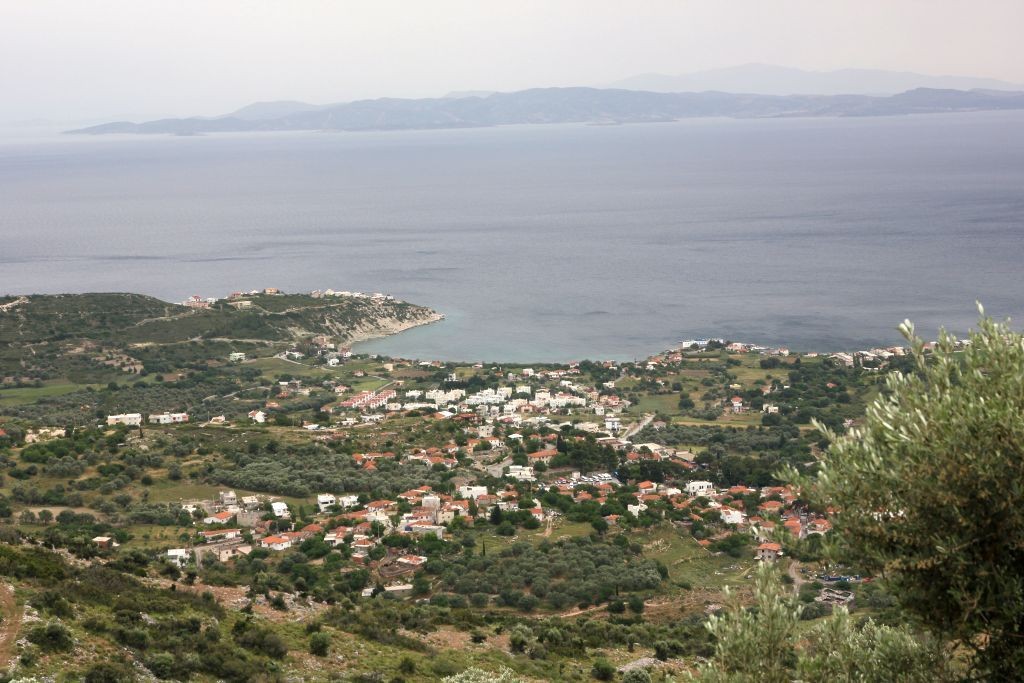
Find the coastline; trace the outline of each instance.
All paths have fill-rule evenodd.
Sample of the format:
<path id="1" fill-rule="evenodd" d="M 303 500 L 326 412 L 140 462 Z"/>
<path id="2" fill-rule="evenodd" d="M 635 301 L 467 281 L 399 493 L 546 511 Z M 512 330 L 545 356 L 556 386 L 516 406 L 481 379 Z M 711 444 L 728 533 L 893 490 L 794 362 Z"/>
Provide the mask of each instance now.
<path id="1" fill-rule="evenodd" d="M 405 322 L 389 325 L 383 325 L 381 330 L 377 332 L 367 331 L 363 333 L 357 333 L 347 339 L 347 343 L 356 344 L 387 338 L 415 328 L 427 326 L 441 321 L 445 319 L 445 315 L 432 309 L 426 309 L 430 313 L 418 320 Z"/>

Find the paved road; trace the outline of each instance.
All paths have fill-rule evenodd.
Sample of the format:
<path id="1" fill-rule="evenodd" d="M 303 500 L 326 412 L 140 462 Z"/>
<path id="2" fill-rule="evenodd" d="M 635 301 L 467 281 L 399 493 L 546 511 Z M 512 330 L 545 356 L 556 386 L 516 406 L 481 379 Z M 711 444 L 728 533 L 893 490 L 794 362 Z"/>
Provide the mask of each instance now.
<path id="1" fill-rule="evenodd" d="M 622 438 L 627 440 L 650 424 L 654 420 L 655 414 L 649 413 L 644 415 L 640 421 L 629 428 L 623 433 Z"/>
<path id="2" fill-rule="evenodd" d="M 503 469 L 513 463 L 512 457 L 508 456 L 500 462 L 492 465 L 486 466 L 486 470 L 489 475 L 496 477 L 502 476 Z"/>

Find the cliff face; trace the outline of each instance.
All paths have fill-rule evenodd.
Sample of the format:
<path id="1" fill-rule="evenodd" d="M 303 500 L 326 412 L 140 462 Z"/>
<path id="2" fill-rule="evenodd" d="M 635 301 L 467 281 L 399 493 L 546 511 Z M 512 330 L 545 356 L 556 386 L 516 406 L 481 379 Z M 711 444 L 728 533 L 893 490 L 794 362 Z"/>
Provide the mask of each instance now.
<path id="1" fill-rule="evenodd" d="M 443 315 L 429 308 L 398 301 L 379 301 L 369 300 L 358 304 L 341 304 L 318 309 L 318 316 L 288 326 L 289 335 L 296 339 L 321 334 L 331 337 L 342 343 L 352 343 L 395 334 L 410 328 L 435 322 L 443 319 Z"/>

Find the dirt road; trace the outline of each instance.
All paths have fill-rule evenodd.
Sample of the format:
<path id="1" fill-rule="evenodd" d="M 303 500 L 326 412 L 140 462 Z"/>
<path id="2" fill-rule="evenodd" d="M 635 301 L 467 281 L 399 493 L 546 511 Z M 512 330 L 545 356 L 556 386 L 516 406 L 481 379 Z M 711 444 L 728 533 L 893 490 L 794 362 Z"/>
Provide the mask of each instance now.
<path id="1" fill-rule="evenodd" d="M 17 656 L 16 645 L 17 636 L 21 625 L 23 614 L 22 609 L 16 601 L 13 587 L 3 583 L 0 587 L 0 613 L 3 619 L 0 625 L 0 666 L 5 666 Z"/>

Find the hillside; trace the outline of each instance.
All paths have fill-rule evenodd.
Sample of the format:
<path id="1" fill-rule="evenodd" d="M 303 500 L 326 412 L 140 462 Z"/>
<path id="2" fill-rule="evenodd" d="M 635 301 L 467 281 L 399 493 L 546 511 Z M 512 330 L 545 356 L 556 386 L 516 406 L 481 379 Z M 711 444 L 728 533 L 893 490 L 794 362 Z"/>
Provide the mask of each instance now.
<path id="1" fill-rule="evenodd" d="M 7 384 L 40 380 L 70 379 L 75 382 L 103 381 L 109 373 L 138 372 L 163 366 L 164 357 L 186 357 L 189 343 L 222 344 L 224 357 L 241 344 L 256 344 L 270 348 L 279 344 L 290 344 L 321 335 L 340 345 L 391 334 L 440 319 L 438 312 L 394 299 L 349 296 L 317 298 L 306 295 L 255 295 L 243 297 L 247 308 L 239 308 L 221 300 L 207 308 L 191 308 L 143 295 L 124 293 L 92 293 L 86 294 L 39 295 L 0 298 L 0 377 Z"/>
<path id="2" fill-rule="evenodd" d="M 866 490 L 885 497 L 907 480 L 930 490 L 915 521 L 965 535 L 933 512 L 947 470 L 934 473 L 935 451 L 960 473 L 971 447 L 936 448 L 921 439 L 919 460 L 894 462 L 886 484 L 809 498 L 826 447 L 859 448 L 886 396 L 918 371 L 960 367 L 977 387 L 999 381 L 992 396 L 1020 396 L 1021 339 L 983 321 L 989 334 L 962 345 L 944 337 L 929 355 L 897 347 L 825 355 L 723 340 L 696 342 L 639 361 L 533 365 L 444 363 L 337 353 L 323 339 L 280 346 L 208 339 L 167 344 L 121 342 L 116 369 L 130 380 L 73 387 L 65 394 L 52 384 L 0 390 L 0 655 L 12 678 L 63 681 L 456 681 L 472 667 L 469 680 L 507 683 L 678 680 L 699 665 L 729 666 L 717 653 L 758 625 L 764 612 L 743 609 L 762 597 L 772 574 L 787 628 L 765 631 L 785 647 L 787 669 L 821 651 L 829 633 L 861 629 L 844 656 L 853 663 L 881 661 L 864 682 L 965 680 L 968 658 L 931 652 L 932 635 L 909 622 L 909 590 L 862 554 L 833 555 L 847 519 L 861 512 L 874 529 L 881 503 L 861 504 Z M 1018 438 L 992 446 L 1006 431 L 956 428 L 949 433 L 995 460 L 1020 451 Z M 1008 502 L 998 521 L 1017 508 L 1018 464 L 989 466 L 983 484 Z M 145 328 L 162 301 L 118 298 L 117 329 Z M 58 298 L 46 298 L 50 328 L 32 331 L 32 315 L 18 317 L 24 337 L 65 330 L 80 315 Z M 991 557 L 1017 577 L 1017 533 L 1008 533 Z M 286 313 L 310 297 L 253 297 L 265 316 Z M 95 329 L 73 342 L 106 359 L 116 342 Z M 1021 412 L 1019 401 L 985 419 L 1002 428 Z M 720 618 L 747 620 L 735 634 L 715 627 Z M 968 488 L 955 502 L 991 507 Z M 987 582 L 982 572 L 948 571 L 942 575 Z M 25 345 L 32 352 L 66 342 L 48 339 Z M 31 301 L 7 299 L 5 316 Z M 245 360 L 224 361 L 231 349 L 246 351 Z M 943 593 L 926 606 L 957 604 Z M 892 677 L 895 665 L 919 675 Z M 828 671 L 808 683 L 836 681 Z M 872 623 L 885 625 L 878 644 Z"/>
<path id="3" fill-rule="evenodd" d="M 453 98 L 365 100 L 263 118 L 239 117 L 169 119 L 140 123 L 114 122 L 68 132 L 79 134 L 140 133 L 184 135 L 219 132 L 317 130 L 371 130 L 479 127 L 518 124 L 567 123 L 631 123 L 666 121 L 698 117 L 722 117 L 741 118 L 811 116 L 869 116 L 960 111 L 1024 109 L 1024 93 L 983 90 L 916 89 L 886 98 L 857 95 L 793 95 L 787 96 L 706 92 L 659 93 L 620 89 L 574 88 L 531 89 L 517 92 Z"/>
<path id="4" fill-rule="evenodd" d="M 123 293 L 36 295 L 25 297 L 22 302 L 0 312 L 0 343 L 33 343 L 73 338 L 97 340 L 119 340 L 137 343 L 165 343 L 212 338 L 293 341 L 303 337 L 324 334 L 344 343 L 397 332 L 407 327 L 436 319 L 437 314 L 429 309 L 395 300 L 347 297 L 317 299 L 303 295 L 260 295 L 246 297 L 252 308 L 242 310 L 221 301 L 207 309 L 195 309 L 143 295 Z M 13 296 L 0 300 L 0 305 L 17 301 Z"/>

